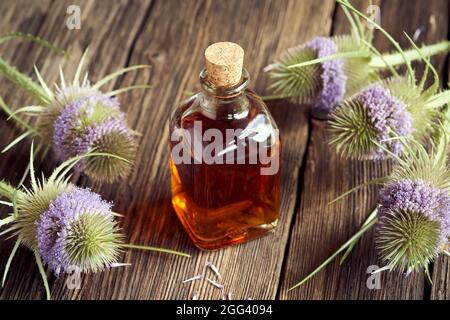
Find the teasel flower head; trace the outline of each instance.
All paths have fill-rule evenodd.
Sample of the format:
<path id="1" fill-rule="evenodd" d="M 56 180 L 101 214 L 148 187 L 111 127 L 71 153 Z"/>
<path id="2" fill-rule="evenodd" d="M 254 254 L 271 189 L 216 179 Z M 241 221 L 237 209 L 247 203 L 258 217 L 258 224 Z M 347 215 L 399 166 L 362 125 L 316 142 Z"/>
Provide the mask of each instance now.
<path id="1" fill-rule="evenodd" d="M 0 235 L 8 234 L 17 238 L 16 243 L 7 262 L 3 277 L 4 283 L 13 258 L 20 244 L 24 245 L 33 251 L 49 298 L 50 294 L 44 267 L 47 266 L 55 275 L 59 276 L 76 271 L 87 273 L 94 273 L 109 268 L 122 265 L 118 262 L 120 253 L 127 248 L 164 252 L 184 256 L 190 256 L 176 251 L 154 247 L 126 244 L 116 219 L 117 215 L 112 210 L 112 204 L 103 200 L 100 196 L 90 190 L 77 187 L 69 182 L 66 174 L 81 160 L 88 157 L 107 156 L 114 156 L 100 153 L 92 153 L 68 159 L 55 169 L 49 178 L 35 179 L 33 163 L 33 146 L 30 156 L 30 188 L 14 188 L 4 181 L 0 181 L 0 197 L 10 200 L 0 202 L 13 208 L 13 212 L 7 217 L 0 221 L 0 227 L 7 226 Z"/>
<path id="2" fill-rule="evenodd" d="M 265 71 L 269 73 L 272 82 L 269 88 L 274 95 L 265 97 L 266 100 L 284 98 L 290 98 L 299 103 L 311 104 L 314 113 L 324 118 L 346 99 L 353 96 L 359 91 L 370 84 L 380 80 L 380 72 L 405 63 L 410 70 L 410 61 L 419 59 L 423 56 L 429 56 L 450 50 L 450 43 L 446 41 L 422 48 L 420 54 L 413 49 L 406 53 L 400 52 L 389 54 L 381 54 L 372 46 L 373 30 L 378 29 L 392 39 L 385 30 L 353 7 L 346 0 L 339 1 L 352 27 L 352 33 L 348 35 L 329 37 L 316 37 L 301 45 L 286 50 L 276 62 L 266 67 Z M 377 28 L 366 28 L 370 24 Z M 396 49 L 400 49 L 395 41 Z"/>
<path id="3" fill-rule="evenodd" d="M 100 180 L 113 181 L 118 177 L 126 176 L 134 159 L 136 150 L 134 133 L 128 127 L 126 123 L 126 116 L 120 109 L 116 98 L 109 97 L 99 92 L 78 99 L 60 109 L 59 114 L 52 124 L 53 134 L 53 145 L 56 152 L 63 160 L 78 155 L 85 154 L 93 150 L 113 154 L 128 160 L 127 162 L 114 158 L 93 158 L 87 159 L 80 164 L 79 168 L 88 175 Z"/>
<path id="4" fill-rule="evenodd" d="M 381 190 L 380 199 L 379 220 L 376 239 L 377 247 L 383 261 L 388 263 L 391 268 L 404 272 L 414 271 L 418 268 L 426 268 L 442 250 L 449 240 L 450 232 L 450 195 L 449 190 L 441 190 L 422 180 L 405 180 L 393 181 Z"/>
<path id="5" fill-rule="evenodd" d="M 391 80 L 370 85 L 354 96 L 346 101 L 331 114 L 330 125 L 330 143 L 337 153 L 344 157 L 362 160 L 368 159 L 375 160 L 386 158 L 390 155 L 384 151 L 389 150 L 391 154 L 400 155 L 403 149 L 403 143 L 396 138 L 401 137 L 408 138 L 413 137 L 421 139 L 427 136 L 432 130 L 433 118 L 437 115 L 438 109 L 423 109 L 426 101 L 417 94 L 418 87 L 409 84 L 407 78 L 397 78 Z M 409 91 L 411 95 L 407 96 Z"/>
<path id="6" fill-rule="evenodd" d="M 297 102 L 304 103 L 311 103 L 316 108 L 332 110 L 343 99 L 346 89 L 347 77 L 344 68 L 344 63 L 343 59 L 328 60 L 319 64 L 315 64 L 302 68 L 290 69 L 289 66 L 315 59 L 323 58 L 338 53 L 338 47 L 337 43 L 350 40 L 350 38 L 341 38 L 315 37 L 306 43 L 297 47 L 288 49 L 281 57 L 280 61 L 268 67 L 270 77 L 275 81 L 271 86 L 275 93 L 285 97 L 293 96 Z"/>
<path id="7" fill-rule="evenodd" d="M 439 85 L 439 77 L 435 69 L 410 38 L 406 35 L 417 52 L 423 59 L 426 65 L 425 71 L 421 79 L 417 79 L 413 70 L 409 68 L 407 74 L 402 76 L 392 69 L 393 76 L 389 79 L 368 86 L 342 103 L 338 108 L 331 113 L 330 120 L 330 143 L 337 153 L 343 157 L 362 160 L 368 159 L 375 160 L 387 158 L 402 154 L 404 144 L 397 139 L 401 138 L 414 139 L 420 141 L 426 141 L 437 129 L 437 120 L 443 106 L 450 102 L 450 90 L 438 93 Z M 429 70 L 431 70 L 434 78 L 432 85 L 425 89 L 425 85 Z M 404 52 L 399 48 L 400 53 L 404 56 Z"/>
<path id="8" fill-rule="evenodd" d="M 342 253 L 340 261 L 341 265 L 362 236 L 372 227 L 376 225 L 375 236 L 376 248 L 379 255 L 386 265 L 376 271 L 391 270 L 397 270 L 407 275 L 420 269 L 424 270 L 430 281 L 429 264 L 439 255 L 443 253 L 450 255 L 448 251 L 450 236 L 450 168 L 448 160 L 450 127 L 450 108 L 446 105 L 439 116 L 439 129 L 434 133 L 433 138 L 428 141 L 431 147 L 427 149 L 420 141 L 401 138 L 405 150 L 400 157 L 394 154 L 384 146 L 385 152 L 390 154 L 398 160 L 389 176 L 369 182 L 369 184 L 382 184 L 377 206 L 368 216 L 357 232 L 342 245 L 329 257 L 299 282 L 288 290 L 292 290 L 304 284 Z M 357 186 L 343 194 L 333 201 L 338 201 L 362 187 L 368 183 Z"/>
<path id="9" fill-rule="evenodd" d="M 41 101 L 41 105 L 23 107 L 14 112 L 8 112 L 10 117 L 20 121 L 19 114 L 24 113 L 38 117 L 36 127 L 26 126 L 27 131 L 3 150 L 7 150 L 28 136 L 35 137 L 42 145 L 51 147 L 63 161 L 70 157 L 85 154 L 92 151 L 117 155 L 117 158 L 97 158 L 93 157 L 86 159 L 77 166 L 77 170 L 81 171 L 93 179 L 98 181 L 113 182 L 128 176 L 132 169 L 137 149 L 137 134 L 128 126 L 126 114 L 120 110 L 119 102 L 115 96 L 120 93 L 139 88 L 148 88 L 148 85 L 137 85 L 119 89 L 109 92 L 102 92 L 101 87 L 118 76 L 130 71 L 149 67 L 144 65 L 139 65 L 121 69 L 107 76 L 93 85 L 88 80 L 87 73 L 81 82 L 81 74 L 85 58 L 88 51 L 85 51 L 72 81 L 67 83 L 62 70 L 60 68 L 60 85 L 55 85 L 56 89 L 52 90 L 48 87 L 37 69 L 35 69 L 40 85 L 33 84 L 41 88 L 37 97 Z M 16 77 L 25 77 L 19 73 Z M 8 108 L 2 103 L 3 109 Z M 36 96 L 36 91 L 30 92 Z"/>
<path id="10" fill-rule="evenodd" d="M 69 191 L 60 193 L 49 205 L 48 209 L 42 213 L 36 223 L 38 250 L 44 263 L 57 275 L 70 271 L 74 267 L 83 272 L 96 272 L 117 262 L 122 237 L 119 232 L 111 210 L 111 204 L 106 202 L 98 195 L 87 189 L 73 187 Z"/>

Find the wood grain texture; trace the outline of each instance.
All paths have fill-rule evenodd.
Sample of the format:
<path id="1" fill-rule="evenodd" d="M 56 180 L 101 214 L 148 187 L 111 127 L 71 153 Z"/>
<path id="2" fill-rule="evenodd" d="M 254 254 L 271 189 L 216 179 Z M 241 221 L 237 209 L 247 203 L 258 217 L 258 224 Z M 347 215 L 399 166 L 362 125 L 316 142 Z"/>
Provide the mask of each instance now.
<path id="1" fill-rule="evenodd" d="M 424 276 L 419 273 L 406 278 L 394 273 L 382 273 L 380 290 L 369 290 L 366 285 L 368 266 L 380 264 L 374 249 L 373 238 L 373 230 L 367 233 L 342 266 L 336 261 L 332 263 L 317 276 L 301 287 L 289 292 L 286 291 L 305 276 L 330 255 L 356 231 L 373 208 L 376 202 L 377 188 L 367 188 L 331 205 L 329 203 L 342 193 L 357 185 L 388 174 L 391 165 L 386 162 L 364 162 L 341 160 L 328 148 L 327 141 L 326 123 L 313 120 L 312 134 L 307 154 L 307 161 L 300 210 L 296 214 L 296 219 L 291 238 L 285 273 L 281 288 L 280 299 L 424 299 L 427 291 Z M 413 35 L 418 27 L 425 28 L 419 38 L 419 43 L 423 41 L 430 42 L 447 38 L 448 8 L 446 1 L 381 1 L 380 5 L 381 11 L 381 24 L 405 47 L 407 43 L 402 34 L 403 30 Z M 339 34 L 347 31 L 344 15 L 339 8 L 333 26 L 334 34 Z M 382 35 L 376 34 L 375 45 L 382 51 L 392 48 Z M 441 72 L 445 59 L 441 57 L 433 60 Z M 361 9 L 366 10 L 367 2 L 353 2 Z M 428 22 L 433 20 L 436 25 L 441 27 L 434 27 Z"/>

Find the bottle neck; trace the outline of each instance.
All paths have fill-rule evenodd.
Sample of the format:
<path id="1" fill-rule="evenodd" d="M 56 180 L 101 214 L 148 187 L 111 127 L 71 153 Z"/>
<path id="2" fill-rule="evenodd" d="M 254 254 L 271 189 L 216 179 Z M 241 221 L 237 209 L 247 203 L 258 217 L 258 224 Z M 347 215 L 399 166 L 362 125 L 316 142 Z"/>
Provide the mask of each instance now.
<path id="1" fill-rule="evenodd" d="M 248 86 L 250 79 L 249 74 L 245 68 L 242 71 L 242 75 L 241 79 L 239 83 L 233 86 L 227 87 L 218 87 L 208 79 L 208 73 L 205 67 L 201 72 L 199 77 L 200 79 L 200 83 L 204 92 L 210 96 L 219 99 L 231 99 L 235 97 L 243 94 Z"/>
<path id="2" fill-rule="evenodd" d="M 208 78 L 206 67 L 201 72 L 199 77 L 204 97 L 202 107 L 207 114 L 215 114 L 216 116 L 230 118 L 239 118 L 243 117 L 248 113 L 249 105 L 249 101 L 245 93 L 250 81 L 249 75 L 246 69 L 242 69 L 242 76 L 239 83 L 230 87 L 219 87 L 213 84 Z"/>

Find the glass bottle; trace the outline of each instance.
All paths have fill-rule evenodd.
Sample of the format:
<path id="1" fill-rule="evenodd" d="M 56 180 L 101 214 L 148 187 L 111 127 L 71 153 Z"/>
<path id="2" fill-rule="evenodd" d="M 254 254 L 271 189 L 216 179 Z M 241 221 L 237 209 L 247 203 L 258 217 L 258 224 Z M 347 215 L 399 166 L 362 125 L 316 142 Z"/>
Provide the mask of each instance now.
<path id="1" fill-rule="evenodd" d="M 273 230 L 279 220 L 280 200 L 280 140 L 277 127 L 266 106 L 260 97 L 248 87 L 250 79 L 248 72 L 243 68 L 243 50 L 237 44 L 226 42 L 212 44 L 205 52 L 207 68 L 203 69 L 200 74 L 201 91 L 180 104 L 173 113 L 170 124 L 170 166 L 172 181 L 172 204 L 181 222 L 194 243 L 200 248 L 211 250 L 239 243 L 264 235 Z M 212 50 L 219 53 L 218 57 L 206 55 Z"/>

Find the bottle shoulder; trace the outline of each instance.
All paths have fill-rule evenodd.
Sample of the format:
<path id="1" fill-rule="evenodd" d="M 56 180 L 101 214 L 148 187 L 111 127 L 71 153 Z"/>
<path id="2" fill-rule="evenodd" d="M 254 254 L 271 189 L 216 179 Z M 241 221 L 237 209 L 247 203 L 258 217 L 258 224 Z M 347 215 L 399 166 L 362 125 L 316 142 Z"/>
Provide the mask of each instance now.
<path id="1" fill-rule="evenodd" d="M 196 121 L 202 122 L 203 127 L 207 127 L 221 129 L 245 129 L 249 127 L 257 128 L 262 125 L 276 129 L 278 128 L 263 100 L 252 90 L 246 90 L 241 97 L 227 101 L 226 100 L 212 99 L 201 92 L 196 94 L 181 102 L 174 110 L 171 117 L 171 126 L 186 129 L 193 126 Z"/>

